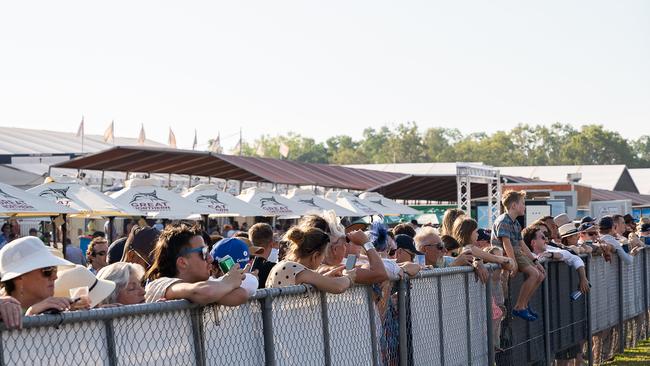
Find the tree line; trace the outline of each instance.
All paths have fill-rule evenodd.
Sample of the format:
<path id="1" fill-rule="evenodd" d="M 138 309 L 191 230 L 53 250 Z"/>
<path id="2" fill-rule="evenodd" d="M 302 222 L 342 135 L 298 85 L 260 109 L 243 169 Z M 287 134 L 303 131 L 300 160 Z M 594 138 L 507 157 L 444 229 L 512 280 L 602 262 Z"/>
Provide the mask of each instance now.
<path id="1" fill-rule="evenodd" d="M 415 122 L 406 122 L 393 127 L 366 128 L 358 141 L 346 135 L 333 136 L 322 142 L 294 133 L 276 136 L 265 135 L 252 142 L 242 142 L 242 155 L 281 158 L 310 163 L 353 164 L 442 162 L 481 162 L 496 166 L 555 165 L 624 164 L 631 168 L 650 167 L 650 136 L 644 135 L 634 139 L 626 139 L 617 132 L 605 129 L 602 125 L 584 125 L 578 129 L 567 124 L 556 123 L 550 126 L 521 124 L 508 131 L 500 131 L 490 134 L 482 132 L 463 135 L 458 129 L 440 128 L 431 128 L 421 131 Z M 288 156 L 282 157 L 279 150 L 282 145 L 288 146 Z"/>

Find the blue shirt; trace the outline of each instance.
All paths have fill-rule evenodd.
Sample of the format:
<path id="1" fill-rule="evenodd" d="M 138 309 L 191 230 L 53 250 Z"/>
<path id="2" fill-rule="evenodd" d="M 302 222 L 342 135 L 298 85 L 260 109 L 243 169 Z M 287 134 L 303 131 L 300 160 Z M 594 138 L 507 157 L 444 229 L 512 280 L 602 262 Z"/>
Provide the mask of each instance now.
<path id="1" fill-rule="evenodd" d="M 498 216 L 493 225 L 491 236 L 491 244 L 498 247 L 503 248 L 503 243 L 501 238 L 505 237 L 509 238 L 511 245 L 513 249 L 518 247 L 521 240 L 523 240 L 521 232 L 522 230 L 520 223 L 516 219 L 514 220 L 506 213 L 504 213 Z"/>

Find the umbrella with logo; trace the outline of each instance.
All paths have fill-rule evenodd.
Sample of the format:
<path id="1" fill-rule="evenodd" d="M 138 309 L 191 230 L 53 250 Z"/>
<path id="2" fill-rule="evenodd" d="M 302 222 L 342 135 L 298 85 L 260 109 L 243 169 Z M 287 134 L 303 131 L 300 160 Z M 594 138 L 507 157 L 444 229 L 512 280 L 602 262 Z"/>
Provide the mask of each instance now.
<path id="1" fill-rule="evenodd" d="M 120 203 L 128 206 L 138 211 L 140 215 L 154 218 L 167 219 L 185 219 L 193 215 L 202 213 L 206 208 L 190 200 L 184 198 L 179 195 L 161 187 L 160 182 L 154 179 L 132 179 L 125 182 L 125 187 L 121 190 L 111 194 L 111 197 Z"/>
<path id="2" fill-rule="evenodd" d="M 264 216 L 267 214 L 262 209 L 243 201 L 222 190 L 218 189 L 217 185 L 211 184 L 199 184 L 183 194 L 182 197 L 204 207 L 204 211 L 200 213 L 214 217 L 241 216 L 243 217 L 250 216 Z"/>
<path id="3" fill-rule="evenodd" d="M 421 214 L 421 212 L 410 207 L 396 202 L 387 198 L 380 194 L 375 192 L 365 192 L 359 195 L 359 197 L 365 203 L 379 212 L 383 215 L 417 215 Z"/>
<path id="4" fill-rule="evenodd" d="M 242 193 L 236 197 L 254 206 L 259 208 L 265 212 L 264 216 L 276 216 L 291 217 L 304 215 L 311 211 L 310 207 L 294 201 L 275 193 L 265 189 L 257 187 L 254 187 L 243 190 Z"/>
<path id="5" fill-rule="evenodd" d="M 308 206 L 314 210 L 320 212 L 332 210 L 337 214 L 335 215 L 341 217 L 348 216 L 358 216 L 355 212 L 340 206 L 324 198 L 316 195 L 311 190 L 297 189 L 292 189 L 286 196 L 287 198 Z"/>
<path id="6" fill-rule="evenodd" d="M 84 185 L 74 178 L 68 177 L 59 177 L 53 178 L 49 177 L 44 183 L 28 190 L 28 192 L 61 205 L 74 209 L 77 213 L 69 216 L 97 217 L 138 216 L 142 215 L 139 211 L 129 206 L 120 203 L 108 196 L 94 189 Z"/>
<path id="7" fill-rule="evenodd" d="M 60 214 L 72 214 L 77 212 L 75 209 L 57 204 L 7 184 L 0 183 L 0 216 L 23 217 L 46 217 L 57 216 Z"/>
<path id="8" fill-rule="evenodd" d="M 351 216 L 358 216 L 356 217 L 364 216 L 381 215 L 383 213 L 372 207 L 363 200 L 351 193 L 343 191 L 331 191 L 327 193 L 326 198 L 331 201 L 342 207 L 356 213 Z"/>

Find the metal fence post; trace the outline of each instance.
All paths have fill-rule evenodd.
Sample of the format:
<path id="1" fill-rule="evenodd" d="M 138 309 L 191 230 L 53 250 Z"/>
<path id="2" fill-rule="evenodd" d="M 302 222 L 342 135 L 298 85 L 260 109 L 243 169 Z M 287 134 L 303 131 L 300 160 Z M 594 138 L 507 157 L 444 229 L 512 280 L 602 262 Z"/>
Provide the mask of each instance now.
<path id="1" fill-rule="evenodd" d="M 320 292 L 321 308 L 321 313 L 323 336 L 324 357 L 325 365 L 327 366 L 331 365 L 330 335 L 329 330 L 329 321 L 328 314 L 327 297 L 325 292 Z"/>
<path id="2" fill-rule="evenodd" d="M 546 261 L 543 265 L 546 273 L 544 280 L 542 284 L 543 298 L 543 318 L 544 337 L 545 359 L 547 365 L 551 365 L 553 361 L 551 355 L 551 342 L 550 317 L 549 304 L 550 306 L 549 297 L 549 268 Z"/>
<path id="3" fill-rule="evenodd" d="M 376 318 L 376 313 L 373 300 L 373 294 L 371 286 L 366 286 L 367 293 L 368 307 L 368 312 L 370 325 L 370 329 L 371 333 L 370 335 L 372 355 L 372 362 L 373 366 L 379 366 L 378 355 L 377 335 Z"/>
<path id="4" fill-rule="evenodd" d="M 105 331 L 107 348 L 108 358 L 108 364 L 111 366 L 117 366 L 117 359 L 115 343 L 114 330 L 113 323 L 112 319 L 104 320 Z"/>
<path id="5" fill-rule="evenodd" d="M 196 362 L 196 366 L 204 366 L 206 362 L 205 350 L 203 342 L 204 338 L 203 323 L 203 307 L 199 307 L 190 310 L 190 315 L 194 346 Z"/>
<path id="6" fill-rule="evenodd" d="M 648 284 L 647 261 L 648 261 L 647 254 L 647 249 L 644 248 L 642 252 L 643 264 L 642 272 L 643 274 L 643 280 L 644 308 L 643 315 L 644 313 L 645 332 L 644 336 L 648 339 L 648 332 L 649 334 L 648 325 L 649 325 L 648 318 Z"/>
<path id="7" fill-rule="evenodd" d="M 492 316 L 492 288 L 491 290 L 492 282 L 492 269 L 488 267 L 489 278 L 488 276 L 488 281 L 486 284 L 486 309 L 485 309 L 487 316 L 487 334 L 488 356 L 488 365 L 492 366 L 495 364 L 494 341 L 493 333 L 494 333 L 493 323 Z"/>
<path id="8" fill-rule="evenodd" d="M 406 366 L 408 363 L 409 354 L 408 356 L 408 346 L 407 323 L 406 297 L 407 285 L 406 279 L 399 279 L 398 304 L 399 326 L 399 353 L 400 365 Z"/>
<path id="9" fill-rule="evenodd" d="M 587 345 L 588 349 L 588 365 L 593 366 L 594 359 L 593 358 L 593 344 L 591 319 L 591 290 L 585 296 L 586 316 L 587 320 L 586 321 Z M 585 270 L 587 278 L 591 284 L 591 256 L 587 255 L 584 259 L 585 265 Z"/>
<path id="10" fill-rule="evenodd" d="M 618 287 L 619 285 L 618 294 L 619 318 L 618 331 L 619 329 L 619 353 L 623 353 L 625 348 L 624 320 L 624 305 L 623 272 L 623 262 L 620 256 L 617 256 L 619 265 L 618 272 Z"/>
<path id="11" fill-rule="evenodd" d="M 270 366 L 276 366 L 274 343 L 273 329 L 272 312 L 272 298 L 269 293 L 268 295 L 260 300 L 262 311 L 263 335 L 264 345 L 265 365 Z"/>
<path id="12" fill-rule="evenodd" d="M 470 309 L 470 305 L 469 282 L 469 276 L 466 272 L 463 277 L 464 277 L 464 289 L 465 299 L 466 321 L 466 333 L 467 355 L 468 365 L 472 365 L 472 355 L 471 338 L 472 332 L 471 334 Z M 489 319 L 492 317 L 488 317 Z"/>
<path id="13" fill-rule="evenodd" d="M 442 294 L 442 276 L 437 276 L 437 285 L 438 309 L 439 333 L 441 336 L 439 337 L 440 355 L 440 362 L 441 366 L 445 365 L 444 343 L 443 330 L 443 317 Z"/>
<path id="14" fill-rule="evenodd" d="M 3 334 L 5 332 L 0 331 L 0 366 L 5 366 L 4 353 Z"/>

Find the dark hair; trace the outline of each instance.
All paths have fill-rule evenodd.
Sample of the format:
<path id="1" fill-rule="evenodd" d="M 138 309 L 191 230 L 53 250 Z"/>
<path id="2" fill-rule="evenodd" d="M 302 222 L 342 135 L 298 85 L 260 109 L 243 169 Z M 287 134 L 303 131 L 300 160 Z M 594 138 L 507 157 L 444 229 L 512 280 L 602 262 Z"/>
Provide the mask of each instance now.
<path id="1" fill-rule="evenodd" d="M 299 222 L 298 226 L 304 229 L 312 227 L 313 228 L 317 228 L 321 230 L 326 233 L 330 233 L 330 229 L 329 224 L 323 217 L 317 215 L 312 214 L 304 216 Z"/>
<path id="2" fill-rule="evenodd" d="M 449 235 L 442 235 L 440 238 L 446 250 L 451 251 L 455 250 L 459 248 L 460 248 L 460 244 L 458 242 L 453 236 Z"/>
<path id="3" fill-rule="evenodd" d="M 466 216 L 464 217 L 459 217 L 455 222 L 452 230 L 452 234 L 455 239 L 462 245 L 473 244 L 471 241 L 471 236 L 474 230 L 476 230 L 478 227 L 476 220 Z"/>
<path id="4" fill-rule="evenodd" d="M 414 228 L 410 225 L 408 224 L 402 223 L 395 226 L 392 230 L 393 234 L 396 236 L 401 234 L 402 235 L 406 235 L 412 238 L 414 238 L 416 234 L 416 232 Z"/>
<path id="5" fill-rule="evenodd" d="M 4 281 L 0 283 L 4 289 L 6 293 L 6 295 L 11 296 L 11 295 L 16 289 L 15 282 L 14 284 L 13 279 L 9 279 L 11 280 Z"/>
<path id="6" fill-rule="evenodd" d="M 152 281 L 162 277 L 175 277 L 177 274 L 176 261 L 181 250 L 189 246 L 189 241 L 196 236 L 203 236 L 199 226 L 189 226 L 185 224 L 169 225 L 161 232 L 157 242 L 153 251 L 154 262 L 145 275 L 146 280 Z"/>
<path id="7" fill-rule="evenodd" d="M 625 223 L 628 224 L 634 223 L 634 218 L 630 213 L 623 215 Z"/>
<path id="8" fill-rule="evenodd" d="M 273 229 L 269 224 L 265 223 L 255 223 L 248 231 L 248 235 L 253 245 L 257 246 L 266 247 L 272 243 L 273 239 Z"/>
<path id="9" fill-rule="evenodd" d="M 554 222 L 554 217 L 552 216 L 544 216 L 538 219 L 538 220 L 542 221 L 553 220 Z"/>
<path id="10" fill-rule="evenodd" d="M 92 238 L 100 237 L 105 238 L 105 233 L 101 231 L 96 231 L 92 234 Z"/>
<path id="11" fill-rule="evenodd" d="M 286 238 L 292 243 L 287 257 L 291 260 L 296 261 L 301 258 L 305 258 L 315 253 L 325 253 L 330 242 L 329 235 L 320 229 L 312 227 L 302 229 L 298 227 L 293 227 L 286 233 Z"/>
<path id="12" fill-rule="evenodd" d="M 623 219 L 625 222 L 624 216 L 619 214 L 616 214 L 612 215 L 612 218 L 615 224 L 618 220 Z"/>
<path id="13" fill-rule="evenodd" d="M 244 231 L 238 231 L 231 237 L 242 238 L 249 239 L 248 233 Z"/>
<path id="14" fill-rule="evenodd" d="M 540 230 L 539 226 L 542 226 L 540 225 L 532 225 L 523 229 L 522 232 L 523 240 L 528 247 L 532 250 L 532 240 L 534 240 L 537 234 Z"/>

